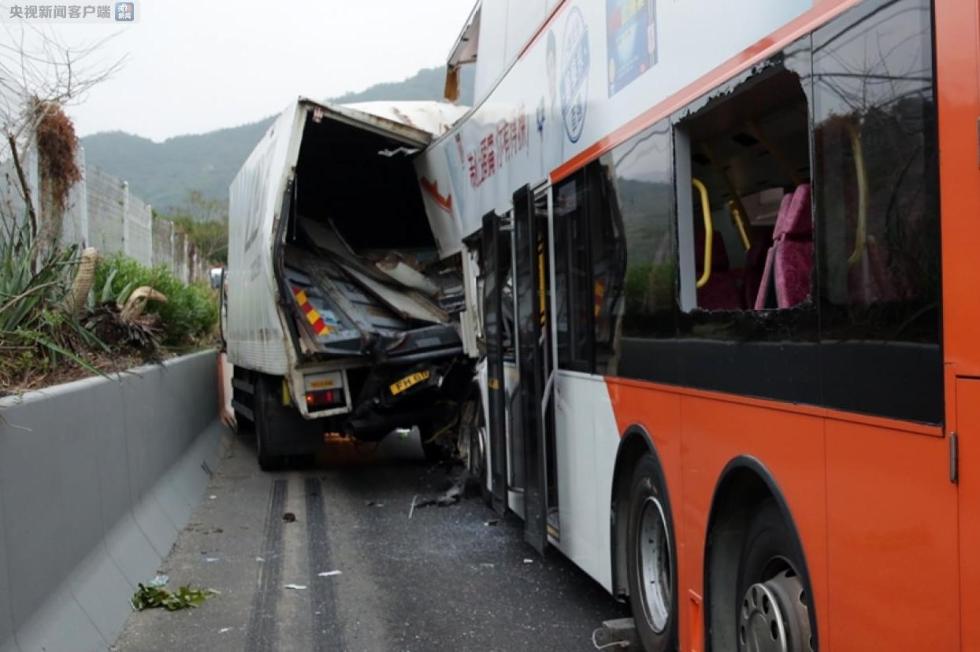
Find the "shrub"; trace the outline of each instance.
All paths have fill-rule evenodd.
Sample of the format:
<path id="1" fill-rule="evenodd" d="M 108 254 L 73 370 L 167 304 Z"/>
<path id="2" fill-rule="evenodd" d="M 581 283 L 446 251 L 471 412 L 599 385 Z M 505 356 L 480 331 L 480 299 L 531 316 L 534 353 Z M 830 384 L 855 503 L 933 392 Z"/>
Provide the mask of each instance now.
<path id="1" fill-rule="evenodd" d="M 125 301 L 129 292 L 140 286 L 149 286 L 165 295 L 167 299 L 166 303 L 150 302 L 147 307 L 147 312 L 159 314 L 162 322 L 164 345 L 180 346 L 194 343 L 208 337 L 216 326 L 218 317 L 217 295 L 205 283 L 184 284 L 163 266 L 149 268 L 128 257 L 116 255 L 101 260 L 96 270 L 94 289 L 98 296 L 109 283 L 111 295 L 121 302 Z"/>
<path id="2" fill-rule="evenodd" d="M 105 347 L 64 307 L 78 264 L 77 247 L 39 251 L 39 241 L 33 237 L 25 219 L 21 225 L 6 224 L 0 239 L 0 389 L 28 372 L 43 373 L 69 361 L 95 372 L 83 358 L 86 351 Z"/>

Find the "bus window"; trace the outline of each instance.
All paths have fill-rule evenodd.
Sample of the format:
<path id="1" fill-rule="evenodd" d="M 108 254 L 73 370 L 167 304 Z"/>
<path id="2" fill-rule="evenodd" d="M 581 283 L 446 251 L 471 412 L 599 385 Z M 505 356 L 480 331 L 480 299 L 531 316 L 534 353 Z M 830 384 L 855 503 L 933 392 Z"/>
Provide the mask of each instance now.
<path id="1" fill-rule="evenodd" d="M 614 340 L 624 292 L 626 261 L 626 246 L 622 213 L 618 207 L 613 176 L 614 168 L 601 162 L 592 166 L 593 207 L 589 235 L 592 254 L 591 307 L 594 322 L 593 341 L 596 370 L 605 374 L 610 358 L 614 357 Z"/>
<path id="2" fill-rule="evenodd" d="M 818 237 L 821 362 L 824 401 L 846 408 L 934 422 L 943 418 L 940 277 L 940 234 L 938 189 L 937 112 L 934 87 L 931 7 L 929 0 L 867 1 L 813 34 L 815 177 Z"/>
<path id="3" fill-rule="evenodd" d="M 938 343 L 939 328 L 940 259 L 935 98 L 933 84 L 930 3 L 926 0 L 905 0 L 889 3 L 871 2 L 854 19 L 851 14 L 814 34 L 814 53 L 817 166 L 821 230 L 822 337 L 835 340 L 884 339 Z"/>
<path id="4" fill-rule="evenodd" d="M 589 204 L 591 195 L 589 182 L 594 166 L 590 166 L 554 187 L 554 215 L 555 279 L 557 312 L 556 317 L 559 368 L 577 371 L 593 372 L 593 326 L 594 320 L 591 252 L 590 245 Z"/>
<path id="5" fill-rule="evenodd" d="M 814 264 L 810 194 L 809 111 L 800 76 L 777 63 L 746 81 L 732 92 L 677 125 L 678 175 L 677 179 L 679 239 L 688 256 L 688 265 L 682 264 L 682 304 L 688 310 L 722 311 L 791 309 L 810 301 Z"/>
<path id="6" fill-rule="evenodd" d="M 933 423 L 942 421 L 939 280 L 938 180 L 929 0 L 869 0 L 662 122 L 623 143 L 555 186 L 555 245 L 559 363 L 562 368 L 776 399 Z"/>
<path id="7" fill-rule="evenodd" d="M 622 144 L 601 159 L 604 210 L 599 215 L 603 225 L 600 229 L 608 235 L 602 248 L 604 261 L 596 264 L 596 282 L 606 289 L 597 308 L 596 339 L 596 366 L 600 373 L 635 375 L 629 369 L 644 359 L 637 344 L 645 340 L 672 338 L 676 336 L 676 243 L 672 178 L 671 128 L 668 121 L 663 121 Z M 645 360 L 643 364 L 665 364 L 662 359 L 655 361 Z"/>

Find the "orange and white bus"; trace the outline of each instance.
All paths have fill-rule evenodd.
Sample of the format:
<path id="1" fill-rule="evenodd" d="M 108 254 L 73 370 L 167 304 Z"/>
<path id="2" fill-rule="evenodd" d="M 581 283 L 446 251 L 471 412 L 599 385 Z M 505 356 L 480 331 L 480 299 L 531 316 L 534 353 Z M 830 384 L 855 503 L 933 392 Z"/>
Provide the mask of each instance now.
<path id="1" fill-rule="evenodd" d="M 475 64 L 476 106 L 417 160 L 416 169 L 442 256 L 460 256 L 468 270 L 468 309 L 462 320 L 467 349 L 479 357 L 486 415 L 487 484 L 497 508 L 521 515 L 529 544 L 559 549 L 605 588 L 630 603 L 646 650 L 980 650 L 980 339 L 973 330 L 980 322 L 979 3 L 971 0 L 484 0 L 475 7 L 450 56 L 446 96 L 454 96 L 462 67 Z"/>

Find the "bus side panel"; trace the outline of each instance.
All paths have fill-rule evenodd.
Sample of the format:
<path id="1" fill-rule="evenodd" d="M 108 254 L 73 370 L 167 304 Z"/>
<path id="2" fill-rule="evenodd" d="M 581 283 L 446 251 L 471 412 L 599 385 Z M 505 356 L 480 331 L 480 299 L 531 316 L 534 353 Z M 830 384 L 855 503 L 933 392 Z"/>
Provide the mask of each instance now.
<path id="1" fill-rule="evenodd" d="M 948 443 L 945 438 L 883 429 L 859 424 L 827 420 L 827 472 L 830 603 L 833 611 L 828 650 L 958 650 L 958 594 L 956 489 L 949 479 Z"/>
<path id="2" fill-rule="evenodd" d="M 822 418 L 704 397 L 682 396 L 681 403 L 683 485 L 684 489 L 683 518 L 679 526 L 684 532 L 687 573 L 681 576 L 682 595 L 692 592 L 703 599 L 706 530 L 714 491 L 727 464 L 739 456 L 753 457 L 767 469 L 791 512 L 805 555 L 816 605 L 820 641 L 827 640 L 829 616 L 825 482 L 825 449 L 824 426 Z M 681 608 L 689 608 L 690 599 L 681 598 Z M 681 637 L 693 630 L 684 627 Z M 690 649 L 690 643 L 682 643 L 683 649 Z M 839 649 L 821 645 L 826 649 Z"/>
<path id="3" fill-rule="evenodd" d="M 608 550 L 608 526 L 603 528 L 597 517 L 600 499 L 611 491 L 612 469 L 606 470 L 596 454 L 596 444 L 606 415 L 611 422 L 611 408 L 602 409 L 601 400 L 606 393 L 601 380 L 559 371 L 556 375 L 555 410 L 557 431 L 556 448 L 560 534 L 559 548 L 565 555 L 607 589 L 611 586 L 608 560 L 603 564 L 601 549 Z M 614 422 L 605 425 L 615 427 Z"/>
<path id="4" fill-rule="evenodd" d="M 980 526 L 980 477 L 977 472 L 980 467 L 980 379 L 960 379 L 956 386 L 956 398 L 958 406 L 957 422 L 961 473 L 959 480 L 959 534 L 961 602 L 960 609 L 962 638 L 961 649 L 966 650 L 980 649 L 980 584 Z"/>
<path id="5" fill-rule="evenodd" d="M 615 464 L 622 434 L 631 426 L 640 426 L 652 435 L 652 440 L 665 471 L 675 521 L 679 518 L 681 497 L 680 474 L 679 405 L 677 395 L 609 383 L 601 378 L 571 372 L 559 372 L 556 377 L 557 428 L 560 435 L 556 440 L 557 450 L 560 521 L 559 550 L 609 591 L 613 591 L 612 568 L 611 510 Z M 650 421 L 650 415 L 657 415 L 656 423 Z M 677 545 L 683 547 L 683 542 L 678 538 Z"/>
<path id="6" fill-rule="evenodd" d="M 980 23 L 978 1 L 935 2 L 935 16 L 941 201 L 944 352 L 947 364 L 953 363 L 957 375 L 980 376 L 980 341 L 975 332 L 980 319 L 980 300 L 976 291 L 977 253 L 980 249 L 980 227 L 976 218 L 980 212 L 980 115 L 980 51 Z"/>

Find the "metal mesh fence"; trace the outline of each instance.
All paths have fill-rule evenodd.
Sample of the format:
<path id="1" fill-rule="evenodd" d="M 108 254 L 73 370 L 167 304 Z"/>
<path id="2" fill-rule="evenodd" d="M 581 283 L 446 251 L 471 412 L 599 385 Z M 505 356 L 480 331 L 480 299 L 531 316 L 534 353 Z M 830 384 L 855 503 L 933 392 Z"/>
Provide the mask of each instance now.
<path id="1" fill-rule="evenodd" d="M 150 207 L 137 197 L 130 195 L 126 204 L 127 209 L 125 217 L 126 221 L 125 250 L 126 254 L 146 266 L 152 266 L 152 215 Z"/>
<path id="2" fill-rule="evenodd" d="M 87 202 L 90 244 L 104 254 L 125 253 L 125 221 L 128 186 L 125 182 L 94 167 L 90 167 L 86 170 L 85 181 L 87 188 Z"/>
<path id="3" fill-rule="evenodd" d="M 173 254 L 173 265 L 172 270 L 176 277 L 181 280 L 187 282 L 189 278 L 188 255 L 188 244 L 185 234 L 175 232 Z"/>
<path id="4" fill-rule="evenodd" d="M 24 200 L 15 167 L 11 158 L 0 161 L 0 221 L 4 234 L 24 223 L 27 218 L 27 204 Z M 37 187 L 37 172 L 36 159 L 33 155 L 33 150 L 22 153 L 21 162 L 30 186 Z M 34 201 L 38 200 L 35 194 Z"/>
<path id="5" fill-rule="evenodd" d="M 62 245 L 78 244 L 82 245 L 90 242 L 88 223 L 88 215 L 87 184 L 83 177 L 82 181 L 74 185 L 69 192 L 62 218 L 61 225 L 60 241 Z M 80 147 L 75 158 L 80 170 L 85 171 L 84 152 Z"/>
<path id="6" fill-rule="evenodd" d="M 154 266 L 163 265 L 169 269 L 173 270 L 173 247 L 174 227 L 172 222 L 162 219 L 156 219 L 152 221 L 152 263 Z"/>
<path id="7" fill-rule="evenodd" d="M 193 247 L 184 234 L 177 232 L 171 221 L 153 218 L 151 206 L 129 192 L 127 182 L 96 167 L 86 165 L 84 152 L 80 147 L 77 156 L 83 179 L 71 189 L 61 219 L 39 224 L 39 231 L 45 239 L 67 245 L 95 246 L 102 255 L 124 254 L 147 266 L 163 265 L 185 282 L 208 279 L 208 264 L 194 253 Z M 0 162 L 0 228 L 4 234 L 26 219 L 27 211 L 12 161 L 8 157 Z M 36 209 L 41 203 L 37 156 L 29 148 L 21 156 L 23 168 Z M 42 211 L 38 209 L 39 221 L 43 222 Z"/>

